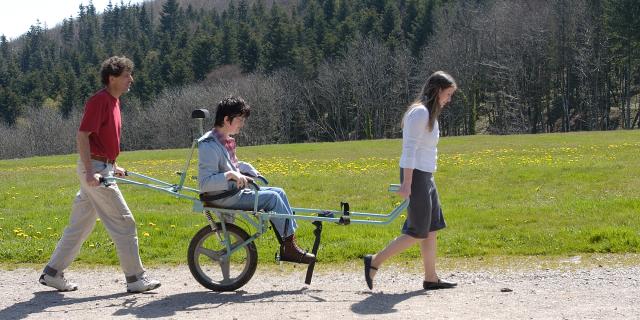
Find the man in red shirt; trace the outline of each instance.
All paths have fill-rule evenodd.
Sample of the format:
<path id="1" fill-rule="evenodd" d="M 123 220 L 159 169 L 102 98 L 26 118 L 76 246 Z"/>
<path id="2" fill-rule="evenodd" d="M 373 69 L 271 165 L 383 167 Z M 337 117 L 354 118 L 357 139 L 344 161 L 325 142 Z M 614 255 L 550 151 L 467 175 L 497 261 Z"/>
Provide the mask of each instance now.
<path id="1" fill-rule="evenodd" d="M 125 170 L 115 164 L 120 151 L 121 118 L 119 97 L 128 91 L 132 81 L 133 62 L 125 57 L 114 56 L 104 61 L 101 67 L 101 79 L 105 87 L 92 96 L 86 103 L 83 117 L 76 138 L 79 157 L 77 172 L 80 182 L 80 189 L 73 203 L 70 221 L 51 258 L 39 279 L 39 283 L 64 291 L 77 290 L 77 285 L 64 278 L 63 272 L 72 262 L 78 254 L 82 244 L 93 230 L 97 217 L 101 220 L 114 242 L 126 280 L 128 292 L 143 292 L 160 287 L 160 282 L 149 278 L 146 274 L 140 259 L 136 223 L 117 185 L 104 186 L 98 181 L 102 176 L 111 175 L 123 176 Z"/>

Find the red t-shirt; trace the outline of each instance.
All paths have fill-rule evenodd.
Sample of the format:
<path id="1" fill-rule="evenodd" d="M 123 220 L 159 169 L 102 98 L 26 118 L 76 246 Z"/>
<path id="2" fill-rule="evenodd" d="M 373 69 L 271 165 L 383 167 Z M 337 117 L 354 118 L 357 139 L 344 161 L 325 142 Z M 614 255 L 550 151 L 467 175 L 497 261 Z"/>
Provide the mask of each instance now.
<path id="1" fill-rule="evenodd" d="M 121 118 L 119 100 L 109 94 L 107 90 L 103 89 L 92 96 L 85 105 L 84 115 L 78 131 L 91 132 L 89 138 L 91 154 L 103 156 L 111 160 L 115 160 L 119 154 L 120 150 L 121 122 Z"/>

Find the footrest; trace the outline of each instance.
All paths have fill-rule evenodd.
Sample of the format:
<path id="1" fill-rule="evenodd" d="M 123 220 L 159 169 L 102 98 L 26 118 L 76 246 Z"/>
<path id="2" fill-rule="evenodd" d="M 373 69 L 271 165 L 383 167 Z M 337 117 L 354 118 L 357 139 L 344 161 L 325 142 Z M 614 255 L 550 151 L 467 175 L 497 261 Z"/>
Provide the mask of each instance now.
<path id="1" fill-rule="evenodd" d="M 328 210 L 322 210 L 324 211 L 319 211 L 317 214 L 318 217 L 329 218 L 334 218 L 334 216 L 335 216 L 333 212 Z"/>
<path id="2" fill-rule="evenodd" d="M 341 216 L 339 219 L 339 221 L 337 223 L 341 225 L 349 225 L 350 223 L 350 216 Z"/>
<path id="3" fill-rule="evenodd" d="M 315 238 L 314 243 L 312 250 L 312 252 L 315 256 L 316 258 L 313 262 L 308 265 L 305 281 L 305 282 L 308 286 L 311 282 L 312 277 L 316 261 L 317 261 L 318 255 L 318 251 L 321 239 L 322 227 L 322 222 L 320 221 L 312 221 L 313 225 L 315 225 L 314 234 Z"/>
<path id="4" fill-rule="evenodd" d="M 350 223 L 350 207 L 348 202 L 341 202 L 341 206 L 343 210 L 343 214 L 340 218 L 338 222 L 338 224 L 343 225 L 349 225 Z"/>

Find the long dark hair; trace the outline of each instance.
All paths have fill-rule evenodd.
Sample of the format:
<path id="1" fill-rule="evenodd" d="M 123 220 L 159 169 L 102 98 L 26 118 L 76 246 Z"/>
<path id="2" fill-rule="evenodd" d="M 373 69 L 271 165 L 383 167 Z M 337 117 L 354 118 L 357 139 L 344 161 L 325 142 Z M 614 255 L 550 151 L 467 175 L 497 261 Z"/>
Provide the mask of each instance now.
<path id="1" fill-rule="evenodd" d="M 429 112 L 429 119 L 428 124 L 429 132 L 433 130 L 436 121 L 442 110 L 442 106 L 438 105 L 438 98 L 441 91 L 453 87 L 458 87 L 452 76 L 443 71 L 436 71 L 428 77 L 419 94 L 417 97 L 407 109 L 403 116 L 402 126 L 404 123 L 404 119 L 410 111 L 421 104 L 425 106 Z"/>

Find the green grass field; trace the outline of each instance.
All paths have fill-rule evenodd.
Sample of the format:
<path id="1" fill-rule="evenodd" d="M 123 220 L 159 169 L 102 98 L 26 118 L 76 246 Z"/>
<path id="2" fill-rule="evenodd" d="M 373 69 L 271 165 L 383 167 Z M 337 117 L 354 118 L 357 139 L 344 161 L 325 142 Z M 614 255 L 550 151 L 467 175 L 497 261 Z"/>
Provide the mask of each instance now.
<path id="1" fill-rule="evenodd" d="M 451 137 L 441 139 L 436 177 L 448 228 L 439 233 L 439 255 L 446 257 L 557 256 L 593 253 L 639 253 L 640 243 L 640 131 L 627 131 L 532 135 Z M 349 202 L 353 211 L 388 213 L 401 199 L 386 191 L 389 184 L 398 182 L 400 140 L 369 141 L 242 147 L 238 152 L 240 159 L 251 162 L 276 185 L 285 188 L 294 207 L 339 209 L 340 200 Z M 76 154 L 0 161 L 0 262 L 10 266 L 26 263 L 42 264 L 48 260 L 67 222 L 72 201 L 78 187 L 75 171 Z M 162 193 L 133 186 L 122 186 L 123 192 L 137 220 L 142 258 L 145 265 L 182 264 L 186 262 L 186 250 L 191 238 L 206 222 L 202 215 L 191 211 L 191 202 Z M 380 249 L 399 234 L 402 218 L 386 226 L 355 225 L 345 226 L 325 224 L 319 258 L 321 262 L 348 262 Z M 187 150 L 123 152 L 119 160 L 120 164 L 129 170 L 177 182 L 174 172 L 182 169 Z M 94 231 L 84 244 L 76 263 L 91 265 L 118 265 L 115 248 L 99 221 Z M 271 231 L 257 242 L 261 261 L 272 261 L 277 243 Z M 299 237 L 303 245 L 310 248 L 312 243 L 312 224 L 300 221 Z M 397 261 L 414 260 L 420 253 L 415 247 L 398 257 Z M 192 165 L 189 175 L 197 175 L 196 166 Z"/>

